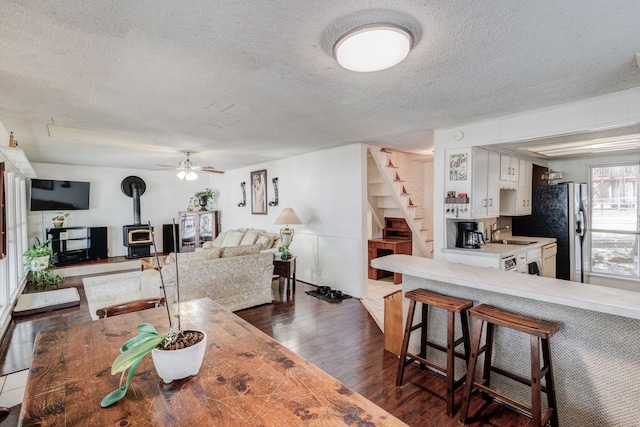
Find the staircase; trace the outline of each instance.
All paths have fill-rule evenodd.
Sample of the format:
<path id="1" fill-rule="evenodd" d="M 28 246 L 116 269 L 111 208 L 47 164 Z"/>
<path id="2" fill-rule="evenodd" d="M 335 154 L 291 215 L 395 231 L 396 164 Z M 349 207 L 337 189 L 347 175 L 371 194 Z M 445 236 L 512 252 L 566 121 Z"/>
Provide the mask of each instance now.
<path id="1" fill-rule="evenodd" d="M 382 232 L 381 225 L 386 217 L 404 218 L 411 229 L 413 236 L 413 255 L 432 258 L 432 240 L 428 239 L 428 228 L 424 223 L 424 209 L 413 201 L 409 189 L 410 185 L 401 178 L 402 173 L 392 160 L 394 153 L 388 149 L 371 147 L 368 152 L 368 200 L 373 219 L 372 224 L 374 237 L 379 237 Z"/>

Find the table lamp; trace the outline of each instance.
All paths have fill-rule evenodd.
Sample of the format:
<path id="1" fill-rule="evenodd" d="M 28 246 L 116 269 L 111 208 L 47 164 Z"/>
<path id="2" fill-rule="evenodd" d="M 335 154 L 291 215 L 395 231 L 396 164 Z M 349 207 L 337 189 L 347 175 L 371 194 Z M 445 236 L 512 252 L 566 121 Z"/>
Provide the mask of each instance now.
<path id="1" fill-rule="evenodd" d="M 282 211 L 273 224 L 283 224 L 286 226 L 280 230 L 280 235 L 282 239 L 282 245 L 288 247 L 289 247 L 293 239 L 294 231 L 293 229 L 289 228 L 289 224 L 303 224 L 293 209 L 288 207 L 282 210 Z"/>

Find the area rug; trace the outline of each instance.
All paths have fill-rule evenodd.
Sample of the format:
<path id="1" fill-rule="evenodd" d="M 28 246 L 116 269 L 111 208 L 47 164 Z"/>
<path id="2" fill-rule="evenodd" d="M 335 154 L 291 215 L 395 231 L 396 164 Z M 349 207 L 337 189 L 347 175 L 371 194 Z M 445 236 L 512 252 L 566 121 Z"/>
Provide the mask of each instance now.
<path id="1" fill-rule="evenodd" d="M 13 317 L 23 316 L 60 309 L 79 305 L 80 299 L 79 293 L 75 287 L 71 287 L 50 291 L 39 292 L 24 294 L 20 295 L 13 312 Z"/>
<path id="2" fill-rule="evenodd" d="M 124 302 L 135 300 L 140 298 L 140 271 L 115 274 L 83 278 L 84 291 L 86 296 L 91 317 L 95 320 L 97 319 L 96 310 L 100 308 Z"/>

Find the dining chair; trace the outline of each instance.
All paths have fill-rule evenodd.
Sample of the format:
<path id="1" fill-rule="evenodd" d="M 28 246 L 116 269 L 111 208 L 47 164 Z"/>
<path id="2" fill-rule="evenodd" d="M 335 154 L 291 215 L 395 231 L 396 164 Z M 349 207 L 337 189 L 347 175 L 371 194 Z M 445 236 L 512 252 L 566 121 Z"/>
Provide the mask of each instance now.
<path id="1" fill-rule="evenodd" d="M 100 319 L 143 310 L 162 306 L 166 303 L 164 297 L 158 297 L 156 298 L 148 298 L 125 302 L 101 308 L 96 310 L 96 313 Z"/>

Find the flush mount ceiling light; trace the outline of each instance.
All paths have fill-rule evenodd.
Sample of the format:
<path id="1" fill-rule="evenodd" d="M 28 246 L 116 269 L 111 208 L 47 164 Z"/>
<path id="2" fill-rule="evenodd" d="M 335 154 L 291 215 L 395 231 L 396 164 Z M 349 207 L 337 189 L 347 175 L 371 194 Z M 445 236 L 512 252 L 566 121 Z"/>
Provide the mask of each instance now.
<path id="1" fill-rule="evenodd" d="M 399 63 L 406 57 L 413 46 L 413 34 L 406 29 L 397 25 L 385 23 L 374 23 L 355 28 L 339 38 L 333 46 L 333 55 L 340 65 L 349 70 L 359 72 L 372 72 L 387 69 Z"/>

